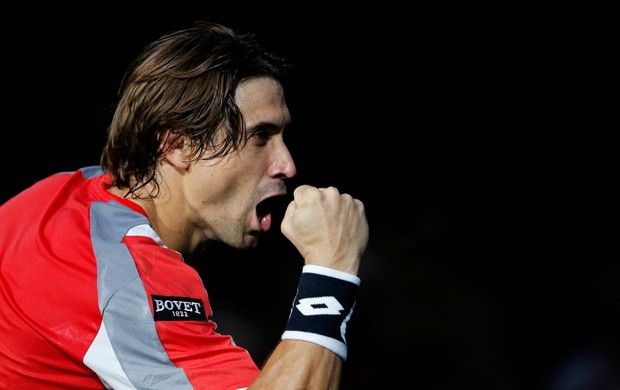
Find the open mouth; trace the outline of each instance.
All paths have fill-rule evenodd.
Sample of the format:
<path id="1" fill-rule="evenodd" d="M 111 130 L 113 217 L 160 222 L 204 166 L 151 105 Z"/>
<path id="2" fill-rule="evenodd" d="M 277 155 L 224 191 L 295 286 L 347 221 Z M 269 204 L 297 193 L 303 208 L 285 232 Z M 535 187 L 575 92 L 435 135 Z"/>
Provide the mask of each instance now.
<path id="1" fill-rule="evenodd" d="M 269 230 L 274 214 L 278 217 L 282 216 L 284 211 L 284 207 L 285 195 L 277 195 L 267 198 L 259 203 L 256 208 L 257 215 L 262 231 L 266 231 Z"/>

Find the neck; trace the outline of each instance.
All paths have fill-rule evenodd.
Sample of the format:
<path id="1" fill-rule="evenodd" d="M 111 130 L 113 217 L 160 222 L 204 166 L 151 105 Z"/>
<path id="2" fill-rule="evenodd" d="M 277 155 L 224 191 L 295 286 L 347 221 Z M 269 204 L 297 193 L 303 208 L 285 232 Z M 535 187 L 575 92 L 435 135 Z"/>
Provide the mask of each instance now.
<path id="1" fill-rule="evenodd" d="M 181 253 L 188 253 L 191 249 L 186 239 L 187 235 L 183 227 L 179 222 L 180 221 L 178 213 L 174 210 L 167 210 L 162 204 L 170 204 L 170 201 L 162 198 L 161 193 L 156 198 L 149 195 L 143 196 L 139 193 L 135 196 L 127 196 L 127 189 L 113 186 L 107 189 L 111 193 L 117 196 L 128 200 L 140 206 L 145 212 L 152 228 L 167 247 Z M 143 194 L 149 191 L 139 191 Z"/>

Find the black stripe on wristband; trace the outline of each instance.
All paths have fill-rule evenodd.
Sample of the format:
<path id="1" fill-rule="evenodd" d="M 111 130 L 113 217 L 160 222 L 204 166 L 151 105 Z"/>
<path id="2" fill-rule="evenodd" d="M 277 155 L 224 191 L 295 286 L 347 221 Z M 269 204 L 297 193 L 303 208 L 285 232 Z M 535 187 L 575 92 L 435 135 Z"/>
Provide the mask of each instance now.
<path id="1" fill-rule="evenodd" d="M 281 339 L 295 339 L 313 342 L 331 350 L 340 356 L 345 361 L 347 357 L 346 332 L 346 325 L 351 317 L 360 282 L 357 276 L 328 268 L 314 265 L 305 265 L 301 275 L 298 289 L 285 331 Z"/>

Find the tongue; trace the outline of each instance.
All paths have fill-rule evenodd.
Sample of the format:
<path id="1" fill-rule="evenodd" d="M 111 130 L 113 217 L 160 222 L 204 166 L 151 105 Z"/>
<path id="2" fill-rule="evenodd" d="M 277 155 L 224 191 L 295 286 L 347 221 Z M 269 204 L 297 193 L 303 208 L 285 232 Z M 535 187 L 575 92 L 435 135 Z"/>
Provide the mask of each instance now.
<path id="1" fill-rule="evenodd" d="M 270 229 L 271 223 L 271 214 L 267 214 L 260 219 L 260 224 L 261 230 L 266 232 L 267 231 Z"/>

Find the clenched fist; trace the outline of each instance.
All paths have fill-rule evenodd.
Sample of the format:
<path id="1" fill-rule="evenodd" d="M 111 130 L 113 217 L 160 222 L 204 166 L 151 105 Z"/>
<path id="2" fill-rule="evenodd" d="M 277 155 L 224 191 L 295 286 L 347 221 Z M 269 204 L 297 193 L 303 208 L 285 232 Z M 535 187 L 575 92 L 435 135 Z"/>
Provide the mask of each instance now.
<path id="1" fill-rule="evenodd" d="M 347 193 L 341 194 L 336 187 L 318 188 L 307 185 L 301 185 L 295 189 L 293 201 L 287 207 L 281 226 L 281 230 L 285 237 L 290 240 L 304 258 L 306 264 L 320 265 L 352 274 L 357 275 L 362 254 L 365 251 L 369 236 L 369 230 L 365 212 L 364 204 Z"/>

